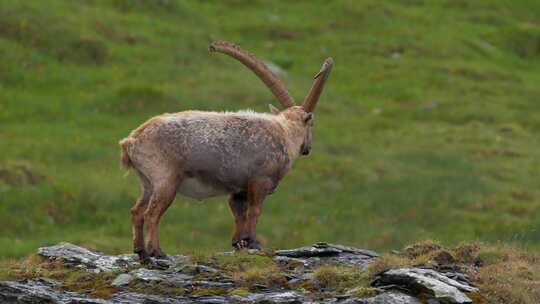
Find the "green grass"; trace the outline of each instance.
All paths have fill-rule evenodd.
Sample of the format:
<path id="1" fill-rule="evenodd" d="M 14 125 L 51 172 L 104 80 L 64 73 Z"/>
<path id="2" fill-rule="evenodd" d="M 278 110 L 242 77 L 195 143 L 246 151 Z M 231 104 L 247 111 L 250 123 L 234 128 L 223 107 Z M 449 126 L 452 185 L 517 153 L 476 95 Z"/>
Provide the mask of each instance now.
<path id="1" fill-rule="evenodd" d="M 151 115 L 191 109 L 212 110 L 254 109 L 267 112 L 267 103 L 275 103 L 269 91 L 246 69 L 226 56 L 208 54 L 207 47 L 212 40 L 230 40 L 286 69 L 285 83 L 299 102 L 311 86 L 311 79 L 326 56 L 333 56 L 336 64 L 316 112 L 313 155 L 300 159 L 275 193 L 267 200 L 258 228 L 265 247 L 291 247 L 324 240 L 380 250 L 399 247 L 419 239 L 433 238 L 452 245 L 461 241 L 512 242 L 535 249 L 540 248 L 540 140 L 536 135 L 540 129 L 540 3 L 533 1 L 441 1 L 277 1 L 267 4 L 261 1 L 129 1 L 125 0 L 61 1 L 0 1 L 0 244 L 0 259 L 31 253 L 39 246 L 66 240 L 111 253 L 130 251 L 131 237 L 129 210 L 139 193 L 136 177 L 120 170 L 118 141 Z M 224 197 L 201 204 L 179 197 L 161 222 L 161 243 L 167 252 L 220 251 L 229 249 L 233 221 Z"/>

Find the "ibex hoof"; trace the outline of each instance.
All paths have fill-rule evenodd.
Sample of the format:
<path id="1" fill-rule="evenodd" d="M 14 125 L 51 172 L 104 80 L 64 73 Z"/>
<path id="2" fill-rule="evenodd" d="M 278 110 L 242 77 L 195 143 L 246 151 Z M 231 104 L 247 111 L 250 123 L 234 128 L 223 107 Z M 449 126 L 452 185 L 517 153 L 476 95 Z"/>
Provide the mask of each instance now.
<path id="1" fill-rule="evenodd" d="M 164 252 L 160 250 L 157 250 L 153 249 L 155 250 L 150 250 L 150 252 L 149 256 L 150 256 L 156 259 L 161 260 L 169 260 L 170 258 Z"/>
<path id="2" fill-rule="evenodd" d="M 243 239 L 239 241 L 238 241 L 235 243 L 233 243 L 233 248 L 234 246 L 235 250 L 241 251 L 242 250 L 252 249 L 261 250 L 262 248 L 259 241 L 255 240 L 247 239 Z"/>
<path id="3" fill-rule="evenodd" d="M 144 248 L 135 248 L 133 252 L 139 256 L 139 260 L 144 263 L 149 261 L 150 257 Z"/>
<path id="4" fill-rule="evenodd" d="M 262 247 L 259 241 L 255 240 L 255 241 L 250 242 L 248 246 L 248 249 L 262 250 Z"/>
<path id="5" fill-rule="evenodd" d="M 248 240 L 241 240 L 233 244 L 233 248 L 234 246 L 235 250 L 241 251 L 242 250 L 248 249 L 248 244 L 249 246 Z"/>
<path id="6" fill-rule="evenodd" d="M 151 253 L 150 256 L 156 258 L 154 259 L 163 260 L 170 260 L 170 257 L 166 254 L 162 252 L 155 252 L 155 251 Z"/>

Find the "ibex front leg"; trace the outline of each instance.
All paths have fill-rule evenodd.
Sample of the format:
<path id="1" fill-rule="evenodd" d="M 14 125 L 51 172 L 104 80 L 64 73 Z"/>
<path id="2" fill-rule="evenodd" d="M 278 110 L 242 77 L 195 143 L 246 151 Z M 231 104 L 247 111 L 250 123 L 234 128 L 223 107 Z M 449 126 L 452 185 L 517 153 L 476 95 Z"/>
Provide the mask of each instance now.
<path id="1" fill-rule="evenodd" d="M 246 234 L 247 215 L 248 204 L 247 199 L 247 192 L 240 192 L 231 195 L 229 199 L 229 205 L 235 219 L 235 229 L 232 238 L 232 246 L 236 249 L 241 249 L 247 246 L 247 240 L 243 239 L 248 237 L 247 232 Z"/>
<path id="2" fill-rule="evenodd" d="M 247 196 L 248 202 L 247 219 L 246 228 L 247 239 L 245 238 L 243 239 L 247 241 L 247 248 L 252 249 L 262 249 L 256 235 L 256 227 L 258 219 L 262 211 L 263 202 L 267 195 L 271 192 L 274 187 L 273 182 L 268 178 L 259 178 L 249 183 L 248 188 Z"/>

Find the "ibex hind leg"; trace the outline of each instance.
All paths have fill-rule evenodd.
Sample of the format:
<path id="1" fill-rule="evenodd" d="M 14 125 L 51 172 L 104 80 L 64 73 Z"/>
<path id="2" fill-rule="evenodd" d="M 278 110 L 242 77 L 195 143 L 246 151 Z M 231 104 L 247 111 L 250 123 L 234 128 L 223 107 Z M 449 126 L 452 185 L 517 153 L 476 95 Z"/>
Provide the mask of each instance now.
<path id="1" fill-rule="evenodd" d="M 139 170 L 135 170 L 139 176 L 141 188 L 141 195 L 137 200 L 134 206 L 130 210 L 132 217 L 133 248 L 134 252 L 138 255 L 141 260 L 144 260 L 148 258 L 148 255 L 145 249 L 144 242 L 144 213 L 149 203 L 150 199 L 152 195 L 152 186 L 148 178 L 143 175 Z"/>
<path id="2" fill-rule="evenodd" d="M 148 240 L 147 247 L 147 251 L 150 256 L 157 258 L 167 258 L 166 254 L 160 248 L 158 227 L 162 216 L 174 200 L 178 186 L 182 179 L 177 175 L 171 172 L 172 173 L 155 180 L 160 182 L 153 183 L 153 192 L 148 205 L 144 213 L 144 220 L 146 224 Z"/>

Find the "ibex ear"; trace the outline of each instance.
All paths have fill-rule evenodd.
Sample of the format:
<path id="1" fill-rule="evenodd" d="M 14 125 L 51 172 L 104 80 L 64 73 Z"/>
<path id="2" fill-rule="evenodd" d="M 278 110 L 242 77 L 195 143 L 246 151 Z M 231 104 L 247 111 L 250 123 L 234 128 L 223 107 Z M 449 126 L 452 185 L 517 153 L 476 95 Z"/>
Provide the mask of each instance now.
<path id="1" fill-rule="evenodd" d="M 281 112 L 275 107 L 271 104 L 267 105 L 269 106 L 269 109 L 272 114 L 277 115 Z"/>
<path id="2" fill-rule="evenodd" d="M 314 116 L 314 114 L 312 113 L 306 113 L 304 117 L 304 123 L 307 124 L 311 124 L 313 120 Z"/>

